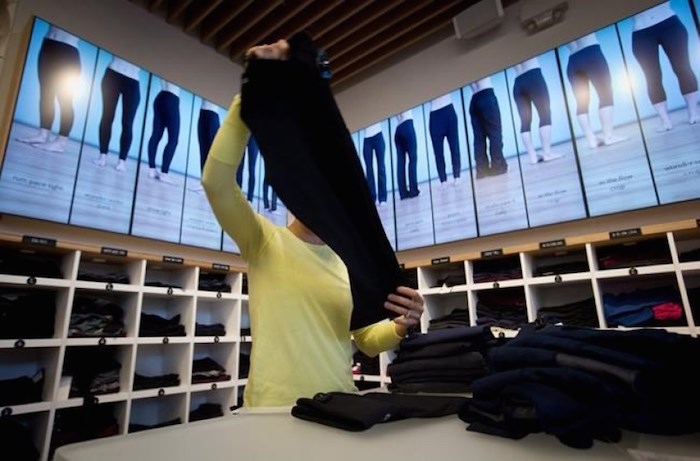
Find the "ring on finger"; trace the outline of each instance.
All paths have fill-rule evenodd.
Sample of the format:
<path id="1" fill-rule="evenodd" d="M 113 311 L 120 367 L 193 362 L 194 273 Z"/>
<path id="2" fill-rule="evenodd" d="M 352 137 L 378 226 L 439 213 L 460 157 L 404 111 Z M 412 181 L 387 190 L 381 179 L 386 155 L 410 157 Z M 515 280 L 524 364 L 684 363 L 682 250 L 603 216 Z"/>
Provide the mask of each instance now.
<path id="1" fill-rule="evenodd" d="M 412 318 L 412 312 L 411 310 L 407 310 L 405 314 L 404 315 L 405 318 L 408 319 Z"/>

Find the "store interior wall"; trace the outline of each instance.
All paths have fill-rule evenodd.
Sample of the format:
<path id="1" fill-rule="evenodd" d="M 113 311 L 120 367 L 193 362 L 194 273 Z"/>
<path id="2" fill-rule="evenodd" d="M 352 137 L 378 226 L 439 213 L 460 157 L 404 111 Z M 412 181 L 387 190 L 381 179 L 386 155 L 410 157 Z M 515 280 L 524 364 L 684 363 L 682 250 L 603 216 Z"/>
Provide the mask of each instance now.
<path id="1" fill-rule="evenodd" d="M 507 10 L 503 24 L 496 30 L 475 41 L 463 41 L 450 34 L 432 45 L 417 52 L 410 49 L 370 76 L 337 93 L 337 101 L 351 132 L 471 82 L 655 4 L 658 0 L 570 0 L 565 22 L 528 37 L 519 24 L 516 4 Z M 228 107 L 231 97 L 239 87 L 242 68 L 179 30 L 148 13 L 140 6 L 126 0 L 18 0 L 0 83 L 0 103 L 11 108 L 21 70 L 24 47 L 34 14 L 146 69 L 224 107 Z M 405 261 L 521 244 L 571 236 L 699 217 L 697 201 L 693 201 L 517 232 L 401 252 L 398 259 Z M 37 235 L 89 244 L 129 248 L 133 251 L 143 251 L 236 264 L 241 262 L 237 257 L 218 252 L 10 216 L 1 216 L 0 232 Z M 2 129 L 5 134 L 12 114 L 9 110 L 2 113 Z"/>

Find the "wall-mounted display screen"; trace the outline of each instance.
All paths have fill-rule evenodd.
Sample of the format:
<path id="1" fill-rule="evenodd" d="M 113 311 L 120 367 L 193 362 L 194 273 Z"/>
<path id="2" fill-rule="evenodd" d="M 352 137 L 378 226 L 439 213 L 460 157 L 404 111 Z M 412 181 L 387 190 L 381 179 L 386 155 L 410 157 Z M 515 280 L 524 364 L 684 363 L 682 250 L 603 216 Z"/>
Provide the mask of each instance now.
<path id="1" fill-rule="evenodd" d="M 353 136 L 356 148 L 361 161 L 370 195 L 376 206 L 383 228 L 392 247 L 396 251 L 396 238 L 394 206 L 394 196 L 395 190 L 392 172 L 393 164 L 389 139 L 389 120 L 384 120 L 361 130 Z"/>
<path id="2" fill-rule="evenodd" d="M 0 212 L 217 250 L 222 250 L 223 232 L 213 214 L 201 185 L 202 168 L 226 110 L 132 63 L 39 18 L 35 18 L 27 48 L 11 124 L 6 141 L 0 178 Z M 243 179 L 252 185 L 255 177 L 246 171 Z"/>
<path id="3" fill-rule="evenodd" d="M 411 110 L 389 117 L 397 188 L 395 206 L 397 248 L 402 250 L 465 239 L 700 198 L 700 108 L 698 104 L 698 77 L 700 73 L 700 42 L 696 15 L 698 1 L 670 0 L 473 82 Z M 412 132 L 403 120 L 414 119 Z M 417 120 L 421 120 L 423 129 L 415 129 Z M 415 158 L 415 170 L 406 167 Z M 411 192 L 414 183 L 420 195 Z"/>
<path id="4" fill-rule="evenodd" d="M 404 250 L 700 198 L 700 110 L 699 104 L 700 48 L 697 12 L 700 0 L 669 0 L 517 63 L 352 133 L 352 137 L 388 240 L 395 250 Z M 5 145 L 0 181 L 0 212 L 212 249 L 240 253 L 235 243 L 223 233 L 201 188 L 202 169 L 213 138 L 227 113 L 225 109 L 41 19 L 35 17 Z M 265 179 L 264 158 L 251 137 L 235 178 L 254 209 L 277 225 L 287 225 L 288 212 Z"/>
<path id="5" fill-rule="evenodd" d="M 257 211 L 269 220 L 279 226 L 285 226 L 288 222 L 288 216 L 286 206 L 278 196 L 276 192 L 267 179 L 266 174 L 264 157 L 262 155 L 260 159 L 259 175 L 261 182 L 256 206 Z"/>
<path id="6" fill-rule="evenodd" d="M 104 230 L 126 233 L 130 232 L 134 195 L 139 164 L 139 157 L 150 77 L 148 72 L 125 60 L 100 49 L 97 58 L 82 145 L 70 220 L 70 224 Z"/>
<path id="7" fill-rule="evenodd" d="M 396 246 L 398 250 L 402 250 L 432 245 L 435 243 L 431 198 L 429 163 L 428 158 L 423 107 L 419 106 L 407 110 L 395 116 L 390 119 L 390 139 L 394 162 L 394 182 L 396 186 L 395 200 L 396 228 Z"/>
<path id="8" fill-rule="evenodd" d="M 69 223 L 71 207 L 86 129 L 86 120 L 93 87 L 98 48 L 70 33 L 38 19 L 34 25 L 25 57 L 24 67 L 7 140 L 0 181 L 0 212 L 64 223 Z M 123 231 L 128 231 L 128 225 Z"/>
<path id="9" fill-rule="evenodd" d="M 222 230 L 210 206 L 201 184 L 201 175 L 214 138 L 226 114 L 226 109 L 198 96 L 194 96 L 192 120 L 189 136 L 189 145 L 185 183 L 184 201 L 180 241 L 185 244 L 214 249 L 221 249 Z"/>
<path id="10" fill-rule="evenodd" d="M 513 121 L 517 134 L 516 139 L 520 161 L 529 225 L 533 227 L 586 217 L 586 210 L 579 178 L 579 172 L 564 100 L 555 51 L 550 51 L 517 64 L 506 71 L 513 110 Z"/>
<path id="11" fill-rule="evenodd" d="M 474 166 L 472 173 L 479 233 L 485 235 L 525 228 L 528 226 L 520 163 L 512 123 L 507 84 L 504 71 L 479 80 L 461 89 L 467 115 L 467 127 L 472 161 Z"/>
<path id="12" fill-rule="evenodd" d="M 462 98 L 459 90 L 432 99 L 423 105 L 425 117 L 425 128 L 429 161 L 430 185 L 433 213 L 435 243 L 443 243 L 477 236 L 472 180 L 469 172 L 471 167 L 468 154 Z"/>
<path id="13" fill-rule="evenodd" d="M 700 48 L 697 26 L 687 0 L 671 0 L 653 7 L 617 24 L 633 94 L 659 201 L 663 204 L 696 198 L 700 195 L 700 110 L 698 106 L 698 79 L 700 75 Z"/>
<path id="14" fill-rule="evenodd" d="M 140 160 L 131 232 L 134 235 L 179 243 L 185 187 L 188 153 L 195 153 L 191 146 L 191 127 L 193 107 L 193 94 L 162 78 L 152 75 L 150 88 L 146 101 L 147 107 L 144 132 L 142 139 Z"/>
<path id="15" fill-rule="evenodd" d="M 631 92 L 625 64 L 620 48 L 616 26 L 611 26 L 579 38 L 559 48 L 558 52 L 565 80 L 567 104 L 572 122 L 582 178 L 590 215 L 594 216 L 657 205 L 656 195 Z"/>

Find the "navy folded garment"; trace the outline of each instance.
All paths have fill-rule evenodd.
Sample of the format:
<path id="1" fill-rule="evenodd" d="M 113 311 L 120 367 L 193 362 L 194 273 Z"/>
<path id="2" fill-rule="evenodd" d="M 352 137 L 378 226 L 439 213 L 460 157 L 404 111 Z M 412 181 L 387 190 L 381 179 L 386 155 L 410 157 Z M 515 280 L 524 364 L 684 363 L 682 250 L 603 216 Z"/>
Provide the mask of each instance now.
<path id="1" fill-rule="evenodd" d="M 387 295 L 402 284 L 402 275 L 396 257 L 387 237 L 365 179 L 363 170 L 352 139 L 334 99 L 327 79 L 317 63 L 319 52 L 308 35 L 299 32 L 290 38 L 290 60 L 253 60 L 248 63 L 242 79 L 241 100 L 241 117 L 257 140 L 264 159 L 269 183 L 291 212 L 334 250 L 344 262 L 348 270 L 354 305 L 350 329 L 359 328 L 396 315 L 383 308 Z"/>
<path id="2" fill-rule="evenodd" d="M 317 393 L 313 398 L 299 398 L 291 411 L 292 416 L 301 419 L 354 432 L 364 431 L 377 424 L 413 418 L 434 418 L 458 414 L 469 400 L 467 397 L 457 396 L 412 395 L 373 392 L 364 394 L 356 394 L 339 392 Z"/>

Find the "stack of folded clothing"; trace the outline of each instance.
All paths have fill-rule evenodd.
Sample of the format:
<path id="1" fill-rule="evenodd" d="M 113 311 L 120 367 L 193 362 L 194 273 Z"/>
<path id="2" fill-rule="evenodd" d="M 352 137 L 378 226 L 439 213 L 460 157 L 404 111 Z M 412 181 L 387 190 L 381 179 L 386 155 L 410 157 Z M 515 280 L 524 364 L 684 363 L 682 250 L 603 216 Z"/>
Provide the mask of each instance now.
<path id="1" fill-rule="evenodd" d="M 149 425 L 137 423 L 129 423 L 129 433 L 139 432 L 145 430 L 157 428 L 170 426 L 180 424 L 182 423 L 181 418 L 177 417 L 170 420 L 154 424 Z"/>
<path id="2" fill-rule="evenodd" d="M 664 239 L 651 239 L 623 245 L 617 245 L 598 248 L 597 250 L 599 269 L 610 269 L 652 265 L 661 264 L 669 264 L 672 262 L 668 242 Z"/>
<path id="3" fill-rule="evenodd" d="M 679 292 L 675 287 L 668 286 L 642 289 L 616 294 L 604 294 L 603 299 L 605 316 L 609 327 L 622 326 L 632 327 L 647 326 L 680 326 L 687 325 Z"/>
<path id="4" fill-rule="evenodd" d="M 120 392 L 120 377 L 121 365 L 114 357 L 117 351 L 115 347 L 72 347 L 67 349 L 63 372 L 63 374 L 72 377 L 70 393 L 70 397 L 86 397 L 92 395 L 115 393 Z"/>
<path id="5" fill-rule="evenodd" d="M 700 400 L 696 397 L 700 385 L 700 375 L 688 371 L 700 354 L 700 339 L 659 329 L 603 330 L 590 328 L 546 326 L 542 328 L 525 329 L 507 343 L 490 350 L 488 357 L 490 374 L 472 382 L 473 399 L 460 410 L 459 418 L 468 423 L 467 430 L 519 440 L 531 433 L 543 432 L 554 436 L 563 444 L 576 448 L 590 448 L 595 441 L 616 442 L 621 439 L 623 430 L 649 434 L 678 435 L 700 432 Z"/>
<path id="6" fill-rule="evenodd" d="M 488 349 L 499 343 L 488 327 L 469 327 L 465 326 L 446 329 L 440 329 L 421 334 L 414 334 L 402 340 L 395 358 L 387 368 L 387 373 L 391 378 L 389 390 L 397 392 L 470 393 L 472 381 L 489 373 L 484 355 Z"/>
<path id="7" fill-rule="evenodd" d="M 537 320 L 543 324 L 558 324 L 571 326 L 590 327 L 599 327 L 594 297 L 581 300 L 553 306 L 544 306 L 539 308 L 537 312 Z"/>
<path id="8" fill-rule="evenodd" d="M 122 337 L 126 336 L 126 329 L 123 320 L 123 310 L 118 304 L 106 299 L 83 296 L 77 296 L 74 301 L 71 313 L 70 323 L 68 337 Z"/>
<path id="9" fill-rule="evenodd" d="M 133 390 L 140 390 L 158 388 L 171 387 L 180 386 L 180 381 L 179 374 L 173 373 L 169 373 L 161 375 L 148 376 L 137 373 L 135 373 L 134 377 Z"/>
<path id="10" fill-rule="evenodd" d="M 291 411 L 292 416 L 304 420 L 349 431 L 356 432 L 368 430 L 374 425 L 415 418 L 436 418 L 457 414 L 467 401 L 467 397 L 457 396 L 448 396 L 396 394 L 381 392 L 370 392 L 363 394 L 336 392 L 318 393 L 311 398 L 299 398 Z"/>
<path id="11" fill-rule="evenodd" d="M 218 403 L 205 403 L 200 404 L 195 410 L 190 411 L 189 416 L 189 422 L 199 421 L 216 417 L 224 416 L 222 405 Z"/>
<path id="12" fill-rule="evenodd" d="M 517 287 L 478 291 L 477 316 L 476 323 L 479 325 L 487 325 L 516 330 L 528 323 L 528 319 L 524 289 Z"/>
<path id="13" fill-rule="evenodd" d="M 470 325 L 468 311 L 463 307 L 459 307 L 451 310 L 450 313 L 443 316 L 430 319 L 428 327 L 428 331 L 446 328 L 450 328 L 468 326 Z"/>
<path id="14" fill-rule="evenodd" d="M 12 339 L 21 338 L 25 339 L 46 338 L 52 338 L 54 334 L 56 317 L 56 292 L 48 290 L 37 290 L 29 291 L 0 288 L 0 335 L 0 339 Z"/>
<path id="15" fill-rule="evenodd" d="M 214 382 L 227 381 L 231 379 L 231 375 L 226 373 L 226 369 L 210 357 L 205 357 L 200 359 L 196 359 L 193 361 L 192 384 Z"/>
<path id="16" fill-rule="evenodd" d="M 509 258 L 486 259 L 475 261 L 473 265 L 473 283 L 479 283 L 505 280 L 522 279 L 522 269 L 518 257 L 507 257 Z"/>
<path id="17" fill-rule="evenodd" d="M 154 314 L 141 313 L 141 319 L 139 335 L 142 337 L 167 336 L 185 336 L 186 332 L 184 326 L 180 322 L 181 316 L 178 314 L 168 319 L 162 317 Z"/>

